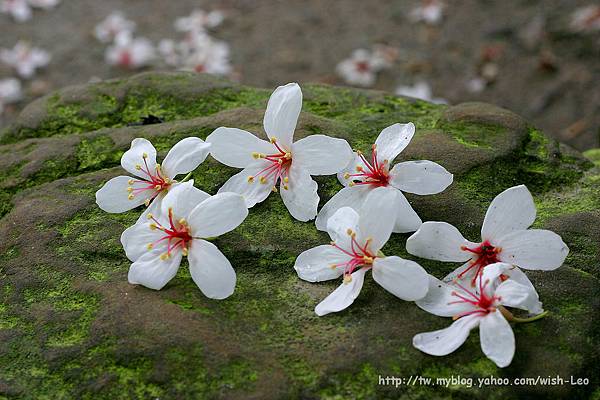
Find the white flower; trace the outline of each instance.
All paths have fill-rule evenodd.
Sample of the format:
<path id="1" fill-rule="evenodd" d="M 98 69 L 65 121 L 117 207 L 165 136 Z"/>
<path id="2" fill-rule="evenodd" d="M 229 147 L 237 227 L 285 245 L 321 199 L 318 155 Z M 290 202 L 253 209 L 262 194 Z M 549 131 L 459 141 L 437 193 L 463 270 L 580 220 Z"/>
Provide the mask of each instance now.
<path id="1" fill-rule="evenodd" d="M 410 143 L 415 131 L 415 127 L 412 123 L 391 125 L 381 132 L 372 148 L 372 156 L 369 161 L 361 152 L 355 153 L 355 157 L 343 172 L 338 173 L 338 179 L 346 187 L 336 194 L 324 205 L 316 219 L 316 225 L 319 230 L 326 231 L 328 219 L 341 207 L 350 207 L 356 210 L 361 208 L 369 192 L 378 187 L 384 187 L 395 195 L 392 201 L 398 211 L 394 232 L 412 232 L 419 228 L 422 222 L 401 191 L 422 195 L 435 194 L 441 192 L 452 183 L 453 175 L 436 163 L 427 160 L 399 162 L 390 171 L 390 166 L 398 155 Z"/>
<path id="2" fill-rule="evenodd" d="M 135 29 L 136 23 L 127 19 L 126 19 L 123 13 L 118 11 L 114 11 L 95 27 L 94 32 L 95 37 L 102 43 L 108 43 L 114 40 L 120 34 L 124 32 L 131 34 Z"/>
<path id="3" fill-rule="evenodd" d="M 415 98 L 423 100 L 437 104 L 445 104 L 448 102 L 442 98 L 434 98 L 432 95 L 432 91 L 430 86 L 427 82 L 423 81 L 419 81 L 412 86 L 398 86 L 395 92 L 397 95 Z"/>
<path id="4" fill-rule="evenodd" d="M 410 12 L 409 17 L 412 21 L 417 22 L 423 22 L 430 25 L 436 25 L 442 20 L 443 14 L 445 7 L 445 3 L 440 0 L 422 0 L 422 5 L 415 8 Z"/>
<path id="5" fill-rule="evenodd" d="M 380 187 L 370 193 L 358 213 L 350 207 L 342 207 L 328 220 L 327 230 L 332 240 L 331 245 L 323 245 L 307 250 L 298 256 L 294 267 L 300 278 L 312 282 L 334 279 L 344 275 L 344 283 L 316 306 L 315 312 L 320 316 L 347 308 L 360 293 L 364 280 L 365 273 L 370 270 L 375 281 L 391 293 L 404 300 L 413 301 L 424 297 L 428 289 L 428 276 L 424 269 L 415 262 L 395 256 L 384 256 L 380 251 L 391 235 L 395 220 L 397 210 L 394 202 L 395 194 Z"/>
<path id="6" fill-rule="evenodd" d="M 189 16 L 176 19 L 174 26 L 177 31 L 184 32 L 202 32 L 206 30 L 206 28 L 213 28 L 221 24 L 224 18 L 224 16 L 222 12 L 215 10 L 208 12 L 201 10 L 194 10 Z"/>
<path id="7" fill-rule="evenodd" d="M 486 80 L 480 77 L 475 77 L 467 81 L 466 86 L 467 90 L 472 93 L 479 93 L 483 91 L 486 88 L 487 82 Z"/>
<path id="8" fill-rule="evenodd" d="M 377 72 L 389 65 L 389 61 L 384 57 L 384 53 L 380 52 L 375 53 L 365 49 L 357 49 L 352 53 L 351 57 L 342 61 L 337 65 L 336 70 L 339 76 L 348 84 L 367 87 L 372 86 L 375 82 Z"/>
<path id="9" fill-rule="evenodd" d="M 0 50 L 0 60 L 6 64 L 14 68 L 19 75 L 24 78 L 31 78 L 37 69 L 45 66 L 49 63 L 51 58 L 49 53 L 44 50 L 32 46 L 27 42 L 19 40 L 13 49 L 4 49 Z"/>
<path id="10" fill-rule="evenodd" d="M 9 78 L 5 79 L 0 79 L 0 114 L 2 114 L 5 104 L 10 104 L 19 101 L 22 97 L 22 91 L 21 84 L 19 80 L 14 78 Z"/>
<path id="11" fill-rule="evenodd" d="M 570 29 L 575 32 L 579 32 L 588 33 L 600 30 L 600 5 L 589 5 L 583 7 L 577 8 L 573 13 L 571 17 L 570 25 Z"/>
<path id="12" fill-rule="evenodd" d="M 6 14 L 10 14 L 15 20 L 19 22 L 23 22 L 31 19 L 32 13 L 30 6 L 27 0 L 2 0 L 0 4 L 0 12 Z"/>
<path id="13" fill-rule="evenodd" d="M 485 355 L 500 367 L 506 367 L 511 363 L 515 350 L 515 337 L 507 319 L 518 321 L 504 306 L 519 308 L 538 314 L 543 311 L 534 289 L 515 280 L 502 278 L 517 270 L 505 263 L 496 263 L 487 267 L 479 277 L 476 289 L 469 289 L 458 283 L 446 284 L 430 276 L 429 290 L 425 299 L 417 300 L 417 304 L 425 310 L 438 316 L 451 317 L 456 321 L 447 328 L 431 332 L 417 334 L 413 339 L 413 345 L 418 349 L 433 356 L 443 356 L 451 353 L 461 346 L 468 336 L 471 329 L 479 326 L 481 347 Z"/>
<path id="14" fill-rule="evenodd" d="M 552 270 L 561 266 L 570 251 L 559 235 L 547 230 L 527 229 L 535 221 L 536 211 L 532 196 L 523 184 L 508 189 L 496 196 L 487 210 L 481 231 L 481 242 L 476 243 L 466 240 L 454 226 L 444 222 L 426 222 L 407 240 L 406 248 L 409 253 L 421 257 L 440 261 L 467 262 L 443 279 L 447 281 L 457 279 L 475 285 L 476 280 L 488 265 L 498 262 L 503 262 L 523 268 L 535 270 Z M 531 285 L 523 273 L 520 283 Z"/>
<path id="15" fill-rule="evenodd" d="M 293 143 L 293 136 L 302 105 L 302 92 L 297 83 L 290 83 L 276 89 L 270 97 L 264 117 L 264 128 L 271 141 L 265 141 L 246 131 L 234 128 L 220 127 L 208 136 L 207 142 L 211 143 L 211 155 L 220 162 L 229 166 L 245 169 L 232 177 L 220 188 L 219 192 L 235 192 L 243 195 L 249 208 L 266 199 L 279 181 L 281 198 L 293 217 L 301 221 L 308 221 L 316 216 L 319 199 L 317 192 L 317 184 L 310 175 L 325 175 L 337 173 L 347 165 L 352 156 L 351 148 L 345 140 L 333 138 L 323 135 L 312 135 Z"/>
<path id="16" fill-rule="evenodd" d="M 180 141 L 171 148 L 161 165 L 156 163 L 156 151 L 154 147 L 147 139 L 137 138 L 132 141 L 130 149 L 124 153 L 121 159 L 121 164 L 124 169 L 137 177 L 121 176 L 110 179 L 96 194 L 96 202 L 102 210 L 112 213 L 122 213 L 144 204 L 149 207 L 151 200 L 156 199 L 140 218 L 141 220 L 148 211 L 156 214 L 160 212 L 161 202 L 165 195 L 176 183 L 175 176 L 193 171 L 205 160 L 209 152 L 210 145 L 198 138 L 190 137 Z"/>
<path id="17" fill-rule="evenodd" d="M 110 46 L 106 49 L 105 56 L 106 62 L 111 65 L 115 65 L 129 69 L 135 69 L 140 68 L 149 64 L 153 61 L 156 55 L 155 48 L 151 41 L 145 38 L 132 38 L 130 32 L 122 32 L 116 36 L 114 44 Z"/>
<path id="18" fill-rule="evenodd" d="M 232 69 L 230 63 L 229 57 L 230 51 L 227 43 L 213 39 L 205 34 L 192 34 L 185 43 L 188 45 L 181 50 L 182 69 L 194 71 L 200 73 L 209 73 L 219 75 L 226 75 L 230 73 Z"/>
<path id="19" fill-rule="evenodd" d="M 222 193 L 211 197 L 204 192 L 193 187 L 193 181 L 180 184 L 169 192 L 164 198 L 159 217 L 148 213 L 148 221 L 141 220 L 123 232 L 121 241 L 128 257 L 133 263 L 129 271 L 128 279 L 131 284 L 140 284 L 152 289 L 159 290 L 167 284 L 176 274 L 183 256 L 187 256 L 192 279 L 207 297 L 215 299 L 224 299 L 233 293 L 236 281 L 236 275 L 229 261 L 215 245 L 203 239 L 217 237 L 234 229 L 241 224 L 248 214 L 243 198 L 239 194 L 229 193 Z"/>
<path id="20" fill-rule="evenodd" d="M 57 6 L 60 2 L 60 0 L 28 0 L 29 4 L 33 7 L 42 9 L 47 10 L 49 10 Z"/>
<path id="21" fill-rule="evenodd" d="M 179 66 L 181 63 L 181 57 L 179 51 L 179 45 L 174 40 L 168 39 L 164 39 L 159 42 L 157 49 L 159 53 L 167 65 L 172 66 Z"/>

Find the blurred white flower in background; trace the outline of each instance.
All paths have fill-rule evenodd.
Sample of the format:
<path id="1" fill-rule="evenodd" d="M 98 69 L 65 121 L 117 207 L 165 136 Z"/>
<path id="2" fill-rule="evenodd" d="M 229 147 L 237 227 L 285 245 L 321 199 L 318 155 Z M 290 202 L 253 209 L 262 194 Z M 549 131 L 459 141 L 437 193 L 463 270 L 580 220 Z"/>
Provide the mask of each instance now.
<path id="1" fill-rule="evenodd" d="M 571 16 L 570 29 L 575 32 L 588 33 L 596 31 L 600 31 L 600 5 L 590 5 L 582 7 L 576 9 Z"/>
<path id="2" fill-rule="evenodd" d="M 156 58 L 156 51 L 154 46 L 151 41 L 143 37 L 133 38 L 130 32 L 123 32 L 115 37 L 114 44 L 108 47 L 105 52 L 105 59 L 108 64 L 122 67 L 128 69 L 137 69 L 148 65 Z"/>
<path id="3" fill-rule="evenodd" d="M 5 79 L 0 79 L 0 116 L 4 109 L 4 105 L 12 103 L 19 101 L 22 97 L 22 89 L 21 84 L 19 80 L 15 78 L 9 78 Z"/>
<path id="4" fill-rule="evenodd" d="M 342 61 L 337 65 L 336 70 L 337 74 L 348 84 L 365 87 L 369 87 L 375 84 L 377 73 L 383 69 L 387 68 L 391 65 L 390 56 L 391 53 L 383 50 L 383 47 L 376 50 L 358 49 L 353 51 L 350 57 Z"/>
<path id="5" fill-rule="evenodd" d="M 29 3 L 32 7 L 47 10 L 51 9 L 57 6 L 60 2 L 60 0 L 28 0 Z"/>
<path id="6" fill-rule="evenodd" d="M 411 11 L 408 18 L 414 22 L 423 22 L 429 25 L 436 25 L 440 23 L 443 17 L 444 10 L 446 6 L 444 2 L 440 0 L 422 0 L 421 5 L 415 8 Z"/>
<path id="7" fill-rule="evenodd" d="M 208 73 L 220 75 L 225 75 L 230 73 L 232 69 L 230 64 L 229 57 L 230 52 L 228 43 L 216 40 L 209 36 L 204 34 L 196 34 L 192 40 L 187 42 L 188 46 L 183 46 L 185 54 L 182 55 L 182 69 L 194 71 L 200 73 Z"/>
<path id="8" fill-rule="evenodd" d="M 221 24 L 224 19 L 223 12 L 215 10 L 208 12 L 199 9 L 193 11 L 189 16 L 177 18 L 175 21 L 174 26 L 177 31 L 184 32 L 203 32 L 208 28 L 213 28 Z"/>
<path id="9" fill-rule="evenodd" d="M 94 34 L 99 41 L 103 43 L 108 43 L 114 40 L 120 34 L 124 32 L 132 33 L 135 29 L 136 25 L 133 21 L 127 19 L 121 11 L 115 11 L 109 15 L 100 23 L 95 27 Z"/>
<path id="10" fill-rule="evenodd" d="M 424 81 L 420 81 L 411 86 L 398 86 L 395 92 L 397 95 L 416 98 L 437 104 L 447 104 L 446 100 L 442 98 L 434 98 L 432 94 L 432 90 L 430 85 Z"/>
<path id="11" fill-rule="evenodd" d="M 51 56 L 47 51 L 34 47 L 33 48 L 29 42 L 19 40 L 13 49 L 0 49 L 0 61 L 13 68 L 23 78 L 31 78 L 35 73 L 36 69 L 44 67 L 50 62 Z"/>
<path id="12" fill-rule="evenodd" d="M 13 19 L 19 22 L 23 22 L 29 20 L 32 16 L 32 12 L 29 3 L 25 0 L 3 0 L 0 4 L 0 12 L 11 15 Z"/>

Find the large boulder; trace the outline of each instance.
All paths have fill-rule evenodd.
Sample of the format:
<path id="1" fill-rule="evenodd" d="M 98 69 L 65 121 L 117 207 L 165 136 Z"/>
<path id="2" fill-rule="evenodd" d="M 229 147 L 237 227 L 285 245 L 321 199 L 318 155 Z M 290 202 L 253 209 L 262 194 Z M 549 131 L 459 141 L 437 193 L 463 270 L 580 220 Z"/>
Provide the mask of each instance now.
<path id="1" fill-rule="evenodd" d="M 369 279 L 357 301 L 346 311 L 318 318 L 313 307 L 340 283 L 313 284 L 299 280 L 292 267 L 296 256 L 305 249 L 328 242 L 327 235 L 291 218 L 278 195 L 253 208 L 242 226 L 215 241 L 237 270 L 238 282 L 234 295 L 223 301 L 208 300 L 195 286 L 184 263 L 175 279 L 159 292 L 127 283 L 128 262 L 119 242 L 120 233 L 137 219 L 139 209 L 125 214 L 107 214 L 96 207 L 94 193 L 110 178 L 122 173 L 118 160 L 135 136 L 150 138 L 161 154 L 180 139 L 191 135 L 203 138 L 220 125 L 243 128 L 263 136 L 262 118 L 270 90 L 249 88 L 207 76 L 182 73 L 147 73 L 125 80 L 116 80 L 67 88 L 31 103 L 0 137 L 0 398 L 49 399 L 329 398 L 333 399 L 364 398 L 585 398 L 592 393 L 600 375 L 600 321 L 600 154 L 591 152 L 597 163 L 551 140 L 514 113 L 488 104 L 435 105 L 378 92 L 304 84 L 304 103 L 296 138 L 318 132 L 347 139 L 353 147 L 366 151 L 382 128 L 396 122 L 414 122 L 418 133 L 401 158 L 434 160 L 455 174 L 455 183 L 441 195 L 408 197 L 423 220 L 449 221 L 472 240 L 477 238 L 487 205 L 496 194 L 515 184 L 526 184 L 533 194 L 539 211 L 535 226 L 551 229 L 561 235 L 572 251 L 562 267 L 552 272 L 527 272 L 550 315 L 534 323 L 514 325 L 517 351 L 511 366 L 500 370 L 480 352 L 478 335 L 474 333 L 460 349 L 447 357 L 431 357 L 411 347 L 414 334 L 447 326 L 450 320 L 427 314 L 412 303 L 397 299 Z M 196 186 L 212 194 L 236 171 L 210 158 L 193 173 Z M 564 385 L 478 386 L 477 377 L 557 377 L 565 378 Z M 439 278 L 457 266 L 414 258 L 405 252 L 406 235 L 395 235 L 382 251 L 415 260 Z M 341 187 L 334 176 L 318 178 L 321 206 Z M 473 385 L 436 386 L 436 377 L 473 378 Z M 411 385 L 387 386 L 379 384 L 379 377 L 393 376 L 413 379 Z M 164 123 L 139 125 L 149 115 L 161 118 Z M 571 385 L 570 377 L 590 379 L 589 385 Z"/>

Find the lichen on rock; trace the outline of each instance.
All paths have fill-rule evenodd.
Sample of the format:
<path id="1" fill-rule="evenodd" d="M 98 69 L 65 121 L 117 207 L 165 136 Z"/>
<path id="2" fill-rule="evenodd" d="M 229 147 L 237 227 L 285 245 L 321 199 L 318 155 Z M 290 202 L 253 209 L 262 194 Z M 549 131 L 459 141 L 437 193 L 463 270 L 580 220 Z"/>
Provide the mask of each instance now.
<path id="1" fill-rule="evenodd" d="M 218 126 L 240 127 L 264 136 L 262 119 L 269 91 L 240 86 L 208 76 L 184 73 L 145 73 L 132 78 L 70 87 L 33 102 L 0 137 L 0 323 L 0 398 L 80 398 L 85 399 L 174 398 L 460 398 L 587 397 L 594 386 L 452 387 L 427 386 L 391 387 L 378 385 L 378 375 L 441 377 L 456 375 L 474 377 L 562 376 L 589 377 L 595 385 L 600 375 L 598 351 L 600 292 L 600 167 L 595 151 L 588 158 L 553 141 L 509 111 L 479 102 L 446 106 L 391 96 L 385 93 L 317 85 L 303 85 L 305 100 L 296 136 L 322 133 L 347 139 L 354 148 L 366 151 L 382 128 L 396 122 L 415 122 L 418 133 L 401 157 L 437 161 L 455 175 L 455 183 L 441 195 L 408 197 L 423 220 L 449 221 L 468 237 L 475 238 L 490 199 L 506 188 L 524 182 L 533 193 L 539 210 L 536 226 L 550 228 L 561 235 L 572 251 L 563 267 L 553 272 L 527 272 L 550 315 L 541 321 L 515 326 L 517 349 L 512 366 L 500 370 L 480 353 L 477 335 L 472 335 L 460 350 L 444 358 L 429 357 L 410 346 L 413 334 L 443 327 L 446 322 L 388 294 L 369 281 L 351 309 L 319 319 L 312 309 L 337 283 L 309 284 L 298 279 L 292 268 L 296 256 L 305 249 L 326 242 L 326 234 L 292 218 L 277 195 L 254 207 L 241 227 L 215 241 L 238 271 L 236 293 L 224 301 L 207 300 L 193 284 L 186 267 L 160 292 L 127 284 L 128 262 L 118 240 L 121 231 L 136 220 L 139 211 L 108 215 L 95 206 L 94 194 L 106 180 L 121 173 L 118 160 L 134 137 L 149 138 L 161 153 L 187 135 L 204 138 Z M 212 194 L 236 171 L 209 158 L 193 174 L 196 186 Z M 394 235 L 383 252 L 415 260 L 436 276 L 444 276 L 453 266 L 410 257 L 403 248 L 408 235 Z M 341 188 L 335 177 L 317 177 L 322 205 Z M 148 115 L 159 116 L 165 123 L 128 127 Z"/>

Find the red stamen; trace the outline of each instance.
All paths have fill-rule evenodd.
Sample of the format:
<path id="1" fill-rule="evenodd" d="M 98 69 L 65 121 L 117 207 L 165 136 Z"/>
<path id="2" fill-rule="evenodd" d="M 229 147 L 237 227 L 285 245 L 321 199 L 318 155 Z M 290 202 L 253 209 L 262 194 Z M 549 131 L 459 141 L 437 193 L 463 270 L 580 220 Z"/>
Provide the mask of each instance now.
<path id="1" fill-rule="evenodd" d="M 484 268 L 488 265 L 499 262 L 498 255 L 502 249 L 493 246 L 490 242 L 486 240 L 478 246 L 474 248 L 469 248 L 463 245 L 462 250 L 467 251 L 474 254 L 467 269 L 458 274 L 458 278 L 464 277 L 468 272 L 474 268 L 476 269 L 473 279 L 471 281 L 471 285 L 475 286 L 477 277 L 481 275 Z"/>

